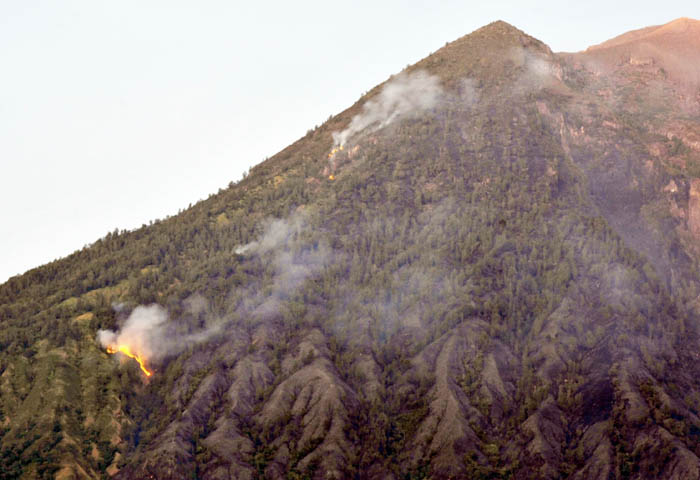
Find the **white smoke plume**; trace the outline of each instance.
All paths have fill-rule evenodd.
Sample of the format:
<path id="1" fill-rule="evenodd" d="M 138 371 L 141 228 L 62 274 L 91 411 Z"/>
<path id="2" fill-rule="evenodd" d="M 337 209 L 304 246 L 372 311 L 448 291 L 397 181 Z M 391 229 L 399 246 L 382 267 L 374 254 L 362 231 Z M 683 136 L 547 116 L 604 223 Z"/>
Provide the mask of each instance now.
<path id="1" fill-rule="evenodd" d="M 309 231 L 307 216 L 304 212 L 292 214 L 289 218 L 268 220 L 260 237 L 256 240 L 236 249 L 236 254 L 260 255 L 273 272 L 272 284 L 262 292 L 258 291 L 245 302 L 246 309 L 257 315 L 266 316 L 277 312 L 282 302 L 297 291 L 307 279 L 311 278 L 328 264 L 333 256 L 330 247 L 324 242 L 305 241 L 304 234 Z"/>
<path id="2" fill-rule="evenodd" d="M 105 348 L 112 346 L 127 345 L 135 353 L 146 358 L 158 358 L 167 352 L 171 341 L 166 334 L 166 326 L 168 318 L 167 311 L 158 305 L 137 306 L 131 313 L 123 325 L 118 331 L 106 330 L 99 330 L 97 334 L 99 343 Z"/>
<path id="3" fill-rule="evenodd" d="M 315 248 L 303 249 L 298 252 L 284 251 L 275 253 L 273 260 L 273 265 L 275 273 L 272 285 L 268 294 L 264 296 L 261 303 L 254 310 L 255 314 L 263 317 L 271 315 L 279 311 L 283 302 L 292 295 L 310 278 L 323 269 L 331 257 L 331 250 L 325 243 L 321 243 Z"/>
<path id="4" fill-rule="evenodd" d="M 170 322 L 168 312 L 158 304 L 144 306 L 137 306 L 130 314 L 121 327 L 116 330 L 98 330 L 97 338 L 103 348 L 125 345 L 134 353 L 150 362 L 160 360 L 166 356 L 178 353 L 189 346 L 206 341 L 223 330 L 225 323 L 219 319 L 209 317 L 205 325 L 197 331 L 184 333 L 177 329 L 183 327 Z M 206 301 L 203 297 L 196 295 L 185 301 L 186 312 L 195 316 L 206 312 Z"/>
<path id="5" fill-rule="evenodd" d="M 272 219 L 266 220 L 263 234 L 256 240 L 245 245 L 236 248 L 235 253 L 240 255 L 245 254 L 264 254 L 278 249 L 283 246 L 296 237 L 302 232 L 305 222 L 305 215 L 301 213 L 291 215 L 288 219 Z"/>
<path id="6" fill-rule="evenodd" d="M 562 70 L 561 66 L 549 60 L 542 54 L 537 54 L 523 48 L 513 48 L 510 53 L 510 59 L 519 67 L 523 68 L 523 74 L 518 80 L 514 90 L 515 93 L 524 94 L 536 90 L 553 86 L 562 80 Z"/>
<path id="7" fill-rule="evenodd" d="M 273 219 L 266 222 L 263 232 L 257 240 L 237 248 L 236 253 L 241 254 L 260 255 L 272 270 L 272 283 L 262 291 L 258 287 L 248 289 L 243 295 L 244 301 L 242 306 L 246 312 L 265 317 L 278 311 L 281 304 L 301 286 L 305 281 L 323 268 L 331 257 L 331 250 L 325 242 L 306 242 L 303 237 L 308 231 L 306 216 L 303 212 L 294 214 L 286 219 Z M 196 294 L 184 301 L 185 313 L 205 320 L 204 324 L 184 332 L 182 322 L 169 322 L 168 312 L 160 305 L 137 306 L 117 330 L 98 330 L 97 339 L 103 348 L 125 345 L 135 354 L 150 362 L 161 360 L 166 356 L 178 353 L 189 346 L 210 340 L 213 336 L 222 332 L 228 323 L 224 320 L 210 314 L 206 298 Z M 124 310 L 124 305 L 114 305 L 118 313 Z"/>
<path id="8" fill-rule="evenodd" d="M 405 116 L 432 108 L 438 103 L 443 93 L 442 87 L 438 78 L 423 71 L 418 71 L 412 74 L 401 73 L 390 80 L 376 97 L 365 104 L 361 113 L 354 116 L 346 129 L 340 132 L 333 132 L 335 146 L 343 146 L 349 138 L 359 132 L 371 127 L 371 131 L 375 131 Z"/>

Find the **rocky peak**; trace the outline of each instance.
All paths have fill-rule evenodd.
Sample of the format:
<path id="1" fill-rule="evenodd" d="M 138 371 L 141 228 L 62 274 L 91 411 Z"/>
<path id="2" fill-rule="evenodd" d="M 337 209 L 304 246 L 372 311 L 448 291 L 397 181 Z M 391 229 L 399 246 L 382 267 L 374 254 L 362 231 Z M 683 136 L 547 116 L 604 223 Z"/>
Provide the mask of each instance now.
<path id="1" fill-rule="evenodd" d="M 524 58 L 545 58 L 553 61 L 554 55 L 547 45 L 504 21 L 499 20 L 491 23 L 446 45 L 434 53 L 414 65 L 411 69 L 425 69 L 442 78 L 445 83 L 457 82 L 465 78 L 475 79 L 487 85 L 507 83 L 520 75 L 517 69 L 523 66 Z"/>

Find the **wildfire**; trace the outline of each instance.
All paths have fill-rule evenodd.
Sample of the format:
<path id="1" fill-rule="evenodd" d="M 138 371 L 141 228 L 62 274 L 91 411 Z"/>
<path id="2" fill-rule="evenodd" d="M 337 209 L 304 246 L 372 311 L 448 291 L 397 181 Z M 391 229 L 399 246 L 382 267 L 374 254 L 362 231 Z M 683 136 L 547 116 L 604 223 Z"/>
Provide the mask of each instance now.
<path id="1" fill-rule="evenodd" d="M 130 348 L 126 345 L 121 345 L 117 346 L 107 346 L 107 353 L 112 354 L 121 353 L 137 361 L 141 369 L 148 378 L 153 374 L 146 368 L 144 360 L 137 355 L 131 352 Z"/>
<path id="2" fill-rule="evenodd" d="M 328 178 L 328 179 L 332 181 L 335 180 L 335 176 L 332 174 L 330 174 Z"/>
<path id="3" fill-rule="evenodd" d="M 331 159 L 335 156 L 338 152 L 343 150 L 343 145 L 339 145 L 339 146 L 333 148 L 329 154 L 328 153 L 328 158 Z"/>

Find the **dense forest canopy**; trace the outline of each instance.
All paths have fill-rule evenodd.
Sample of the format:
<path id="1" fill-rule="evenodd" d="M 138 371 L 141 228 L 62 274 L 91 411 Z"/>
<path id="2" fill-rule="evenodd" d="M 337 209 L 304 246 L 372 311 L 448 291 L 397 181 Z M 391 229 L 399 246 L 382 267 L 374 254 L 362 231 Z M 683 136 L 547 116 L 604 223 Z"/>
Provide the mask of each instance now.
<path id="1" fill-rule="evenodd" d="M 252 170 L 245 178 L 179 214 L 134 231 L 115 231 L 71 256 L 12 278 L 0 290 L 0 478 L 699 478 L 700 429 L 699 313 L 700 166 L 698 86 L 659 60 L 640 63 L 618 45 L 579 54 L 553 54 L 547 46 L 503 22 L 496 22 L 450 44 L 366 93 L 358 103 Z M 107 350 L 127 344 L 145 365 Z"/>

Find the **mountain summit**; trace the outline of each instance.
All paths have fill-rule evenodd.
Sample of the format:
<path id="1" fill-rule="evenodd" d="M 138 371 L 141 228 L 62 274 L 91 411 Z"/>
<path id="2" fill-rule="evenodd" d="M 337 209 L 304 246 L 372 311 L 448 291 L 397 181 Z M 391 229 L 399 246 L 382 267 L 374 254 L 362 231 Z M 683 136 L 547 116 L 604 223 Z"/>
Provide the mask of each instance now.
<path id="1" fill-rule="evenodd" d="M 475 78 L 488 83 L 492 81 L 502 81 L 516 73 L 508 65 L 517 60 L 522 52 L 527 51 L 534 55 L 552 56 L 552 52 L 545 44 L 503 21 L 496 21 L 450 43 L 425 59 L 412 66 L 408 70 L 424 69 L 441 78 L 444 83 L 449 84 L 462 81 L 466 78 Z"/>
<path id="2" fill-rule="evenodd" d="M 555 54 L 544 44 L 502 21 L 493 23 L 451 43 L 368 92 L 357 103 L 250 171 L 248 177 L 177 215 L 132 232 L 114 232 L 73 255 L 9 280 L 0 289 L 0 478 L 358 478 L 482 478 L 597 479 L 700 478 L 700 103 L 690 70 L 671 61 L 695 54 L 686 46 L 698 22 L 681 19 L 666 26 L 632 32 L 578 54 Z"/>

